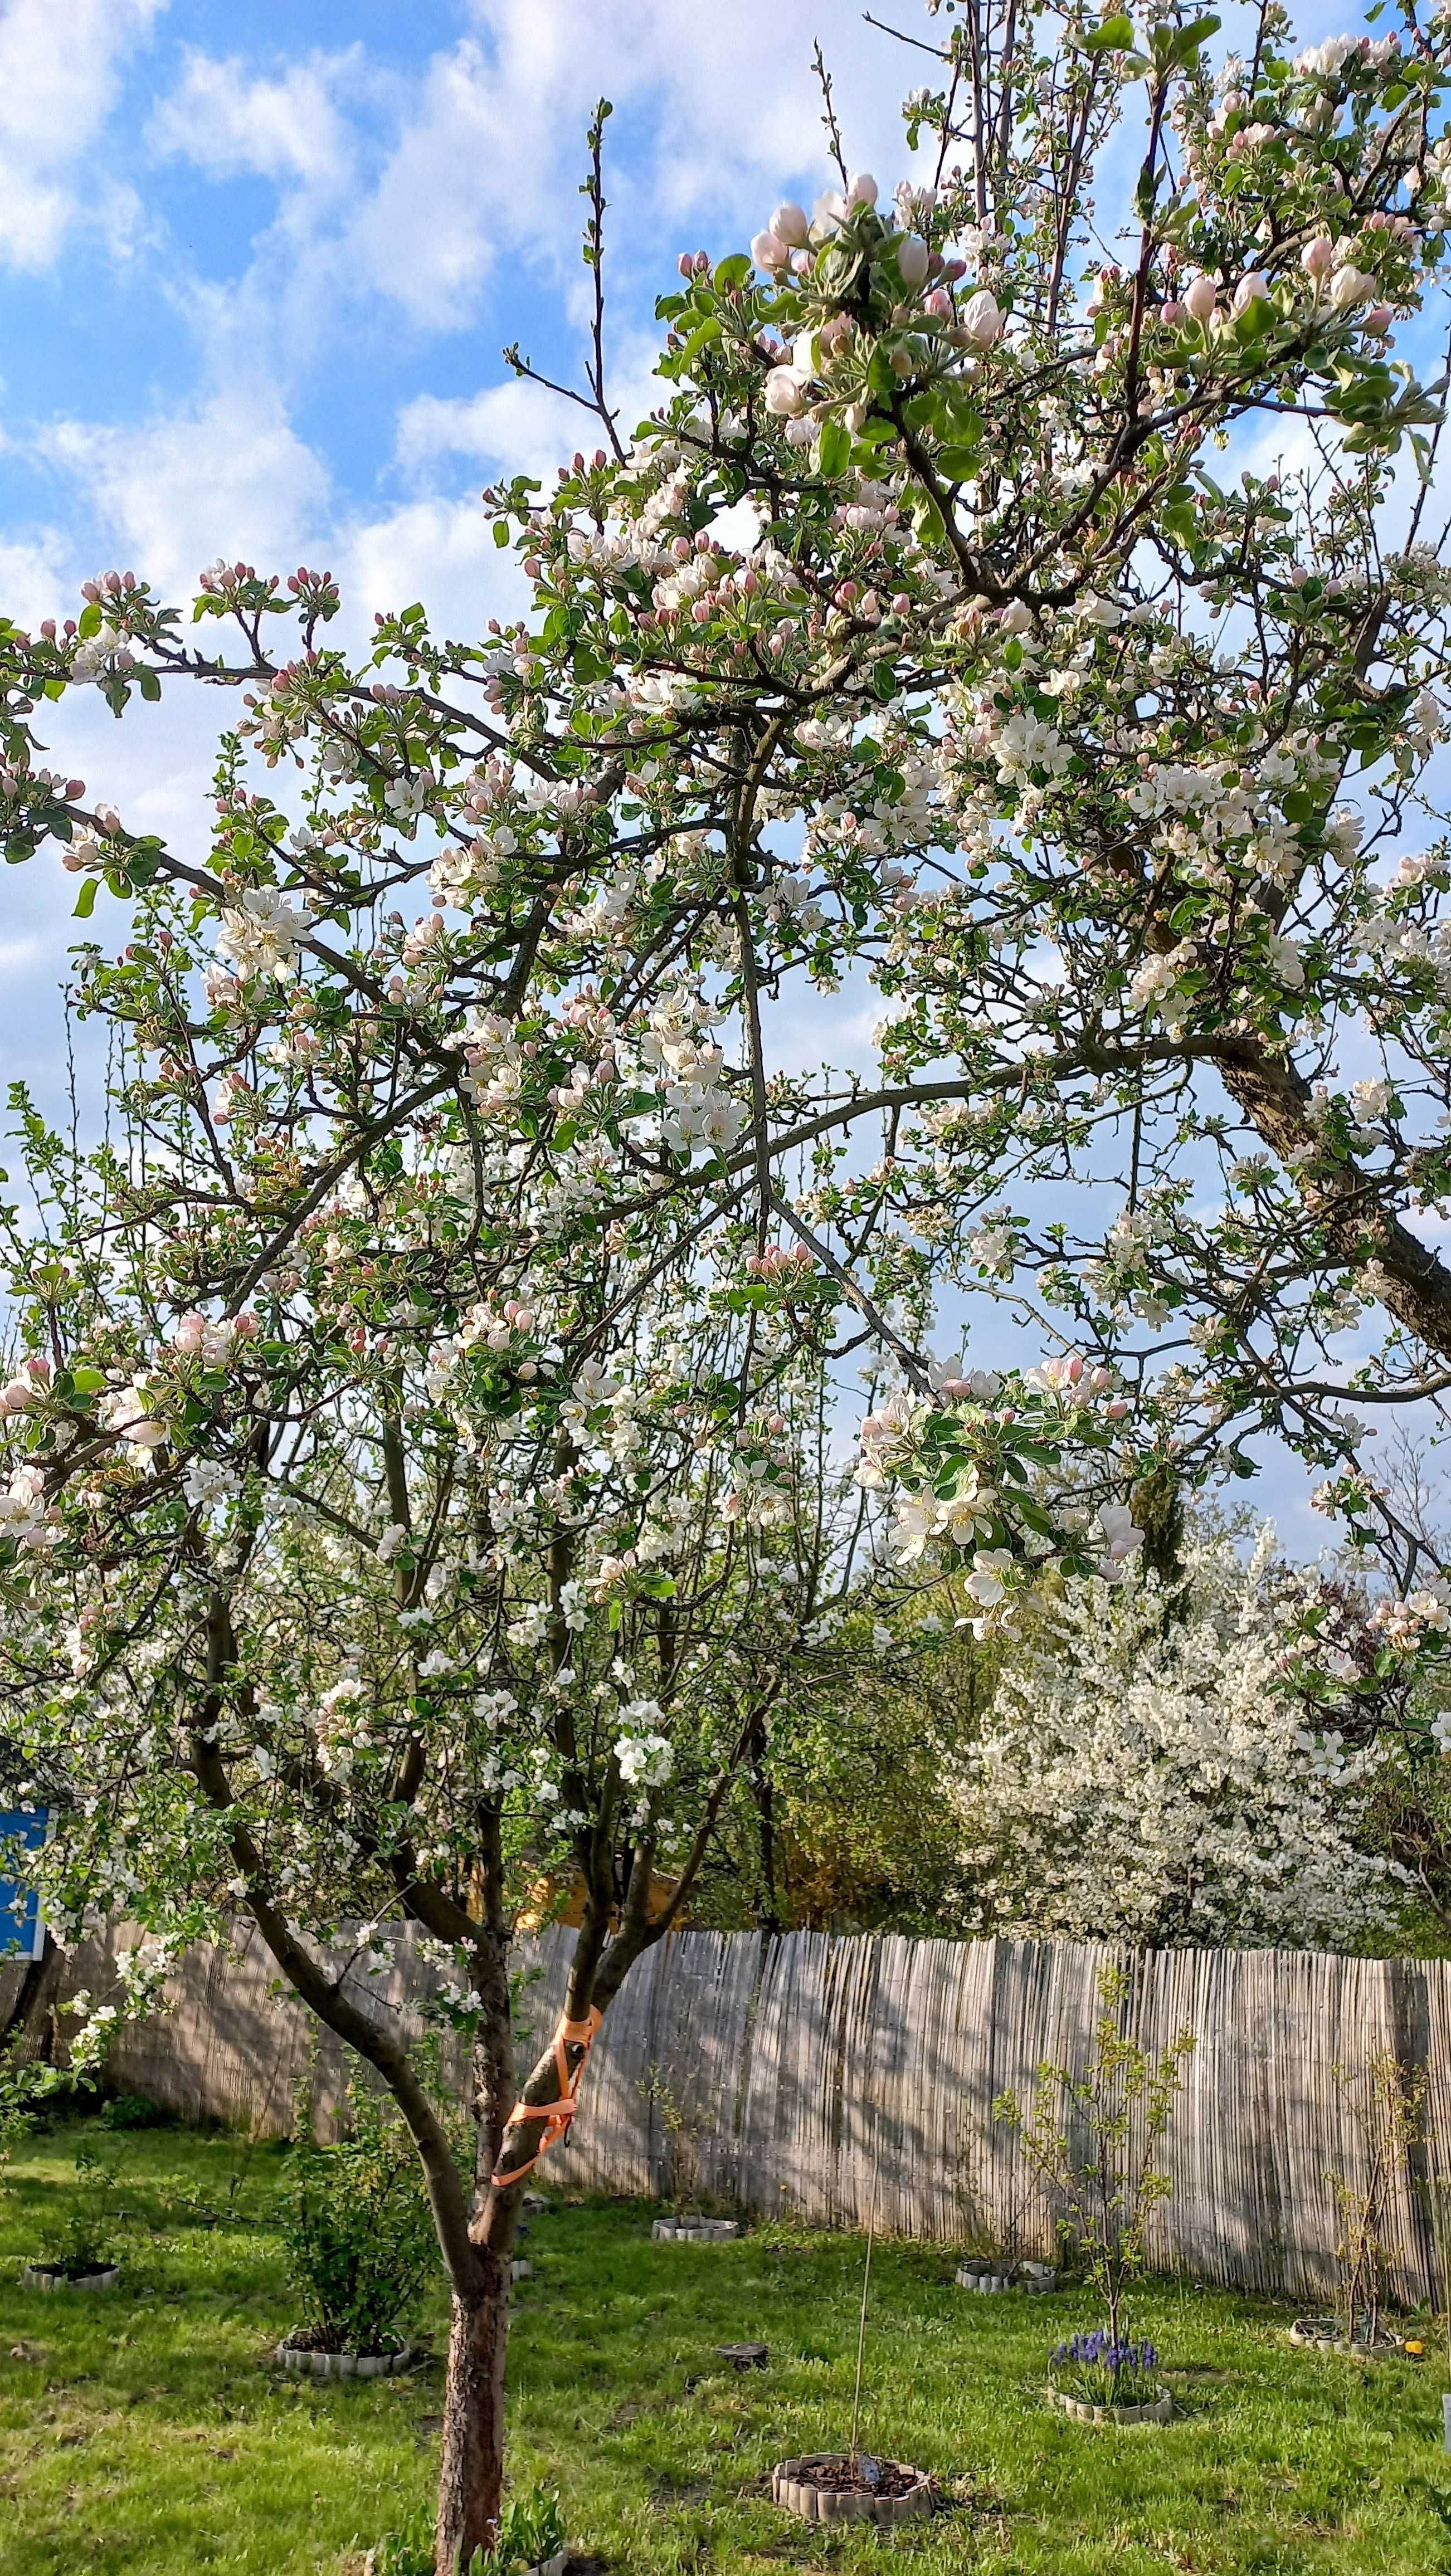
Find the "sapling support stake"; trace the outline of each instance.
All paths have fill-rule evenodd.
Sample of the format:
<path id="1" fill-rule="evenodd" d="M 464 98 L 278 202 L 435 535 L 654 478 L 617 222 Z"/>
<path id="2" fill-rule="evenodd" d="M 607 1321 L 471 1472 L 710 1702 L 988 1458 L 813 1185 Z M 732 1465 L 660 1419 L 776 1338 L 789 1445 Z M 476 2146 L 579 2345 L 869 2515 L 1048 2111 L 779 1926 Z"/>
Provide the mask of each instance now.
<path id="1" fill-rule="evenodd" d="M 853 2475 L 858 2474 L 858 2446 L 865 2336 L 867 2322 L 870 2276 L 880 2171 L 879 2159 L 874 2171 L 873 2190 L 869 2213 L 855 2378 L 853 2412 L 849 2458 Z"/>

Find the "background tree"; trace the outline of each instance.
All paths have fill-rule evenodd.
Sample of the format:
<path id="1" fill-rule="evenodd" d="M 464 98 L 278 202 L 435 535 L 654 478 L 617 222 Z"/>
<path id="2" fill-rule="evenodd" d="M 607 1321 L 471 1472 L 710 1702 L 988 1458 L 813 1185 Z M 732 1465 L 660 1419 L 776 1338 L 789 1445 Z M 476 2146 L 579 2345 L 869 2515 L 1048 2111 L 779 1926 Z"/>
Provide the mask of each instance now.
<path id="1" fill-rule="evenodd" d="M 1383 1941 L 1398 1923 L 1403 1872 L 1366 1847 L 1378 1777 L 1391 1758 L 1388 1745 L 1354 1746 L 1306 1727 L 1304 1710 L 1282 1686 L 1291 1613 L 1269 1530 L 1247 1564 L 1224 1534 L 1192 1542 L 1174 1590 L 1138 1564 L 1117 1583 L 1072 1579 L 1005 1651 L 990 1712 L 955 1773 L 956 1798 L 963 1825 L 963 1914 L 974 1930 L 1172 1945 L 1359 1947 Z"/>

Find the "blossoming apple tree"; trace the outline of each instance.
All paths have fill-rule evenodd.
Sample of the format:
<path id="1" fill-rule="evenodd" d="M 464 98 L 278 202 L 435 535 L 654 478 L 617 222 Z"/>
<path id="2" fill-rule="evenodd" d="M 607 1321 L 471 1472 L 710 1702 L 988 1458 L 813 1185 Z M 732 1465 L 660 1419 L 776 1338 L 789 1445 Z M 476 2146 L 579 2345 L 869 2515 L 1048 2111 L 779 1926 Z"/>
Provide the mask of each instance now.
<path id="1" fill-rule="evenodd" d="M 776 211 L 745 253 L 685 256 L 662 300 L 661 406 L 627 441 L 607 396 L 600 188 L 586 241 L 599 300 L 583 447 L 547 494 L 523 477 L 485 496 L 534 604 L 476 642 L 435 636 L 420 605 L 378 615 L 368 650 L 339 647 L 331 576 L 218 562 L 184 618 L 129 573 L 92 582 L 79 616 L 0 636 L 6 856 L 58 845 L 83 917 L 127 905 L 122 944 L 82 952 L 80 1000 L 121 1050 L 109 1140 L 86 1164 L 24 1109 L 32 1201 L 14 1220 L 19 1363 L 6 1397 L 11 1698 L 51 1768 L 125 1785 L 124 1798 L 72 1804 L 48 1865 L 72 1904 L 146 1894 L 170 1936 L 242 1904 L 312 2008 L 371 2057 L 415 2126 L 456 2291 L 439 2568 L 491 2528 L 501 2459 L 502 2275 L 521 2179 L 629 1957 L 659 1929 L 657 1862 L 687 1887 L 784 1660 L 848 1580 L 886 1581 L 880 1553 L 799 1512 L 843 1361 L 873 1372 L 858 1508 L 893 1511 L 901 1581 L 945 1563 L 984 1619 L 1007 1616 L 1051 1560 L 1073 1580 L 1134 1554 L 1137 1493 L 1249 1465 L 1268 1434 L 1323 1466 L 1326 1506 L 1385 1552 L 1406 1607 L 1387 1654 L 1441 1644 L 1439 1576 L 1358 1460 L 1356 1414 L 1435 1402 L 1451 1385 L 1451 1277 L 1426 1238 L 1450 1194 L 1445 843 L 1436 799 L 1447 594 L 1432 522 L 1441 413 L 1415 374 L 1447 233 L 1446 13 L 1402 8 L 1391 33 L 1295 50 L 1272 0 L 1244 57 L 1214 55 L 1215 22 L 970 3 L 931 16 L 931 79 L 907 103 L 911 173 L 891 204 L 865 175 Z M 329 1944 L 363 1887 L 469 1960 L 483 2162 L 461 2203 L 405 2055 L 338 1980 Z M 169 847 L 44 763 L 48 702 L 95 687 L 116 712 L 194 684 L 235 692 L 204 854 Z M 525 1853 L 568 1854 L 587 1895 L 569 2016 L 511 2123 L 494 1951 Z M 776 1014 L 847 981 L 876 984 L 885 1017 L 871 1071 L 782 1066 Z M 1114 242 L 1097 237 L 1126 150 L 1135 173 Z"/>

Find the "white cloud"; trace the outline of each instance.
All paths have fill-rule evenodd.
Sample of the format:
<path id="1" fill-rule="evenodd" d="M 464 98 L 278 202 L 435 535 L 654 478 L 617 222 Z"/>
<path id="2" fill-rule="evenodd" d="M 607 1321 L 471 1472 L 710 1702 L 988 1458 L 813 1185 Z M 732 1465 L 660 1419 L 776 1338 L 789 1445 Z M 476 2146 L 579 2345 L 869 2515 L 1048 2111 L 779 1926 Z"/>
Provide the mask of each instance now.
<path id="1" fill-rule="evenodd" d="M 359 48 L 344 56 L 312 56 L 290 65 L 275 78 L 249 78 L 241 58 L 220 59 L 188 47 L 180 84 L 157 108 L 146 133 L 151 150 L 162 158 L 182 158 L 217 178 L 248 174 L 318 186 L 337 186 L 347 176 L 351 158 L 349 139 L 331 93 L 340 69 L 357 63 Z"/>
<path id="2" fill-rule="evenodd" d="M 198 571 L 220 553 L 269 569 L 287 569 L 325 518 L 330 478 L 321 459 L 295 434 L 276 395 L 261 387 L 222 390 L 182 412 L 127 428 L 68 421 L 55 424 L 38 442 L 40 453 L 74 477 L 108 544 L 135 570 L 170 595 L 191 593 Z"/>
<path id="3" fill-rule="evenodd" d="M 520 472 L 547 474 L 581 447 L 589 451 L 603 443 L 603 424 L 578 403 L 533 382 L 512 376 L 473 395 L 446 398 L 423 394 L 404 406 L 398 417 L 395 457 L 404 472 L 421 475 L 440 457 L 470 457 L 492 476 Z M 657 348 L 654 336 L 619 334 L 607 390 L 622 440 L 627 443 L 639 421 L 668 391 L 653 374 Z"/>
<path id="4" fill-rule="evenodd" d="M 361 521 L 336 537 L 334 560 L 355 627 L 370 622 L 373 609 L 396 610 L 421 599 L 437 632 L 474 640 L 482 633 L 490 616 L 518 615 L 527 604 L 526 588 L 512 556 L 501 553 L 493 543 L 491 527 L 478 500 L 426 499 L 411 503 L 374 521 Z"/>
<path id="5" fill-rule="evenodd" d="M 72 539 L 57 528 L 44 528 L 22 537 L 0 539 L 0 612 L 32 633 L 44 617 L 61 613 L 58 606 L 68 586 L 77 579 Z"/>
<path id="6" fill-rule="evenodd" d="M 747 239 L 781 186 L 807 163 L 824 185 L 829 173 L 810 56 L 820 12 L 805 0 L 736 0 L 728 10 L 692 9 L 684 27 L 679 0 L 596 0 L 585 22 L 575 0 L 472 0 L 477 33 L 430 57 L 372 196 L 360 208 L 350 229 L 348 273 L 403 305 L 415 321 L 436 329 L 462 328 L 502 251 L 572 266 L 580 213 L 576 191 L 588 115 L 602 90 L 617 103 L 608 145 L 614 240 L 648 241 L 652 263 L 673 245 L 660 240 L 660 219 L 732 209 Z M 906 160 L 886 40 L 846 20 L 828 41 L 848 143 L 860 164 L 876 154 L 895 175 Z M 637 141 L 647 112 L 655 127 L 642 185 Z M 762 201 L 747 220 L 744 199 L 754 188 Z"/>
<path id="7" fill-rule="evenodd" d="M 166 0 L 9 0 L 0 12 L 0 259 L 12 268 L 39 273 L 54 263 L 74 223 L 98 224 L 116 248 L 124 247 L 137 219 L 137 201 L 131 188 L 115 180 L 90 155 L 116 101 L 125 59 L 146 37 Z"/>

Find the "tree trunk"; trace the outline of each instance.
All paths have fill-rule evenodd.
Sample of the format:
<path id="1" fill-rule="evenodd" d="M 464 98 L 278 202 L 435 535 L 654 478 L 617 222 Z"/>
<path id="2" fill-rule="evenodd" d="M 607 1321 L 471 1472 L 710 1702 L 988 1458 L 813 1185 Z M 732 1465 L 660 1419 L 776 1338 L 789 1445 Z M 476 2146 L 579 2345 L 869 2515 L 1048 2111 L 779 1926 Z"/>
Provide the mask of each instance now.
<path id="1" fill-rule="evenodd" d="M 442 2436 L 435 2556 L 436 2576 L 455 2576 L 460 2567 L 467 2570 L 476 2549 L 487 2555 L 497 2539 L 505 2454 L 504 2396 L 510 2272 L 522 2186 L 501 2190 L 492 2183 L 514 2090 L 512 2016 L 505 1942 L 484 1928 L 472 1962 L 481 2004 L 472 2050 L 471 2108 L 474 2124 L 474 2182 L 468 2232 L 475 2257 L 466 2286 L 453 2277 L 450 2341 Z"/>
<path id="2" fill-rule="evenodd" d="M 484 2285 L 476 2301 L 468 2304 L 454 2291 L 443 2424 L 435 2553 L 436 2576 L 455 2576 L 460 2566 L 467 2568 L 476 2549 L 487 2555 L 494 2545 L 501 2503 L 504 2460 L 504 2399 L 509 2258 L 483 2252 Z"/>
<path id="3" fill-rule="evenodd" d="M 1308 1150 L 1315 1158 L 1302 1185 L 1307 1211 L 1320 1229 L 1331 1261 L 1355 1270 L 1374 1260 L 1384 1276 L 1377 1293 L 1397 1322 L 1442 1358 L 1451 1358 L 1451 1271 L 1381 1202 L 1379 1181 L 1329 1153 L 1312 1116 L 1313 1094 L 1302 1074 L 1254 1041 L 1226 1039 L 1212 1057 L 1230 1094 L 1249 1117 L 1263 1139 L 1281 1159 Z"/>
<path id="4" fill-rule="evenodd" d="M 777 1885 L 774 1786 L 766 1766 L 767 1745 L 763 1728 L 753 1742 L 751 1753 L 751 1781 L 757 1821 L 759 1861 L 762 1884 L 761 1920 L 763 1929 L 769 1933 L 779 1933 L 783 1928 Z"/>
<path id="5" fill-rule="evenodd" d="M 48 2062 L 52 2052 L 54 2007 L 66 1958 L 47 1929 L 43 1935 L 41 1955 L 29 1961 L 0 2035 L 0 2056 L 28 2053 Z"/>

